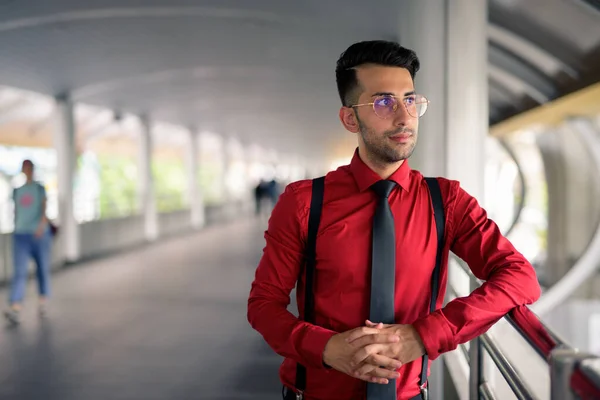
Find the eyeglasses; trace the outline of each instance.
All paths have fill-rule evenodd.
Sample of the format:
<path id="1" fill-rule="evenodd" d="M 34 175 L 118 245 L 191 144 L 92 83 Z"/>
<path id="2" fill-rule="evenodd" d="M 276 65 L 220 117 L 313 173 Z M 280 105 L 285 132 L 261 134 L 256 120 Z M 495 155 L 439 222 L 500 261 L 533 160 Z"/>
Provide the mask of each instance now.
<path id="1" fill-rule="evenodd" d="M 382 95 L 375 97 L 374 101 L 370 103 L 358 104 L 350 107 L 368 106 L 372 106 L 375 113 L 379 118 L 386 119 L 392 117 L 396 112 L 399 106 L 400 102 L 402 102 L 409 115 L 415 118 L 419 118 L 426 112 L 429 102 L 423 95 L 416 94 L 401 98 L 393 95 Z"/>

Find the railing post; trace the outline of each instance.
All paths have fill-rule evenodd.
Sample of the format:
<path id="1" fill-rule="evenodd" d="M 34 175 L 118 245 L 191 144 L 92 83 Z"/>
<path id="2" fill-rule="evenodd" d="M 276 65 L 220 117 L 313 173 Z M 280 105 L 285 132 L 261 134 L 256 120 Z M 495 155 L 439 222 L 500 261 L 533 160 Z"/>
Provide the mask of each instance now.
<path id="1" fill-rule="evenodd" d="M 469 400 L 480 400 L 480 386 L 484 381 L 483 350 L 481 339 L 477 337 L 470 342 L 469 352 L 470 366 L 469 389 Z M 477 289 L 480 285 L 474 276 L 470 274 L 470 287 L 471 291 Z"/>
<path id="2" fill-rule="evenodd" d="M 481 340 L 478 336 L 470 342 L 469 351 L 470 366 L 469 387 L 469 400 L 480 400 L 480 386 L 483 382 L 484 378 L 483 373 L 483 357 Z"/>
<path id="3" fill-rule="evenodd" d="M 550 367 L 551 391 L 551 400 L 576 400 L 576 396 L 572 392 L 570 383 L 575 364 L 579 361 L 595 357 L 589 354 L 582 353 L 575 349 L 565 348 L 557 348 L 551 352 L 549 363 Z"/>

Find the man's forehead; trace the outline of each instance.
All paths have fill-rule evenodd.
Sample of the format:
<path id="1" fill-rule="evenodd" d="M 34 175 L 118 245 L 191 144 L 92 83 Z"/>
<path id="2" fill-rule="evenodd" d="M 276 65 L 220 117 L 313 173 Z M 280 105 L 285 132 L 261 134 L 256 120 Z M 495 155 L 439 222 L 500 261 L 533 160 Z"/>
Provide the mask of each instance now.
<path id="1" fill-rule="evenodd" d="M 413 81 L 408 70 L 400 67 L 392 67 L 373 65 L 368 65 L 357 69 L 357 77 L 360 84 L 364 90 L 369 91 L 373 90 L 378 91 L 384 90 L 387 91 L 398 90 L 403 92 L 409 89 L 414 89 Z"/>
<path id="2" fill-rule="evenodd" d="M 400 67 L 384 66 L 368 64 L 368 65 L 361 66 L 356 68 L 358 78 L 365 78 L 379 80 L 392 78 L 397 79 L 408 80 L 412 81 L 412 77 L 410 76 L 410 72 L 405 68 Z"/>

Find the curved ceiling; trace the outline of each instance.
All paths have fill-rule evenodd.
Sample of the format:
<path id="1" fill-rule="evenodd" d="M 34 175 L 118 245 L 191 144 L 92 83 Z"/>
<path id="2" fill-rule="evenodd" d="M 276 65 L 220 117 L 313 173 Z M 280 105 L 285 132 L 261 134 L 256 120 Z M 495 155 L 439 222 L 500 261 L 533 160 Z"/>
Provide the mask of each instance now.
<path id="1" fill-rule="evenodd" d="M 88 2 L 65 0 L 23 2 L 0 0 L 0 85 L 14 86 L 54 96 L 69 92 L 75 100 L 124 112 L 149 115 L 152 119 L 213 131 L 284 152 L 319 157 L 348 137 L 339 123 L 336 113 L 339 107 L 334 74 L 335 62 L 340 53 L 353 42 L 368 39 L 395 39 L 398 35 L 398 17 L 402 1 L 380 0 L 376 5 L 363 1 L 333 1 L 305 0 L 300 2 L 221 0 L 147 0 L 143 1 L 99 0 Z M 489 0 L 489 40 L 490 122 L 494 123 L 594 82 L 599 76 L 600 12 L 581 0 Z"/>

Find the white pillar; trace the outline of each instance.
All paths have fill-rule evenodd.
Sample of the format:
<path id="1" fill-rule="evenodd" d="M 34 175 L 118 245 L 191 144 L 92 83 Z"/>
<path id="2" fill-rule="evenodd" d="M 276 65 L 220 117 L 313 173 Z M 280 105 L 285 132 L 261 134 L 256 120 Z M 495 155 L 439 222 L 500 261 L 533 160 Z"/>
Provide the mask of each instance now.
<path id="1" fill-rule="evenodd" d="M 153 140 L 151 122 L 146 116 L 140 117 L 141 127 L 139 149 L 139 170 L 140 174 L 139 185 L 139 190 L 141 210 L 144 217 L 144 232 L 146 240 L 151 241 L 155 240 L 158 236 L 158 217 L 156 207 L 156 197 L 154 191 L 152 168 Z"/>
<path id="2" fill-rule="evenodd" d="M 447 125 L 448 138 L 447 143 L 447 172 L 449 178 L 459 180 L 464 189 L 483 203 L 484 197 L 485 140 L 489 129 L 487 58 L 487 1 L 453 0 L 447 1 L 448 13 L 448 43 L 447 108 L 448 112 Z"/>
<path id="3" fill-rule="evenodd" d="M 190 202 L 191 218 L 192 227 L 196 229 L 202 227 L 205 221 L 204 207 L 202 197 L 201 189 L 199 183 L 199 136 L 197 131 L 193 129 L 189 131 L 189 144 L 187 153 L 188 185 L 189 198 Z"/>
<path id="4" fill-rule="evenodd" d="M 54 138 L 54 142 L 57 153 L 58 202 L 61 231 L 60 237 L 63 255 L 66 262 L 73 262 L 79 259 L 80 255 L 80 248 L 79 227 L 74 214 L 74 193 L 73 186 L 76 169 L 76 143 L 74 111 L 73 103 L 68 95 L 57 97 L 56 118 L 56 128 Z"/>
<path id="5" fill-rule="evenodd" d="M 228 136 L 223 136 L 223 144 L 222 148 L 223 160 L 223 173 L 221 183 L 221 191 L 224 207 L 225 205 L 226 213 L 229 217 L 232 213 L 232 196 L 229 184 L 229 182 L 231 171 L 232 158 L 231 143 L 231 138 Z"/>
<path id="6" fill-rule="evenodd" d="M 408 0 L 403 2 L 400 26 L 400 44 L 415 51 L 420 61 L 420 70 L 416 73 L 415 84 L 416 92 L 425 96 L 431 101 L 426 114 L 419 120 L 419 132 L 417 146 L 409 162 L 412 168 L 419 170 L 426 176 L 444 176 L 446 172 L 446 131 L 447 127 L 446 118 L 446 74 L 448 61 L 445 40 L 447 32 L 446 27 L 447 14 L 445 0 Z"/>

